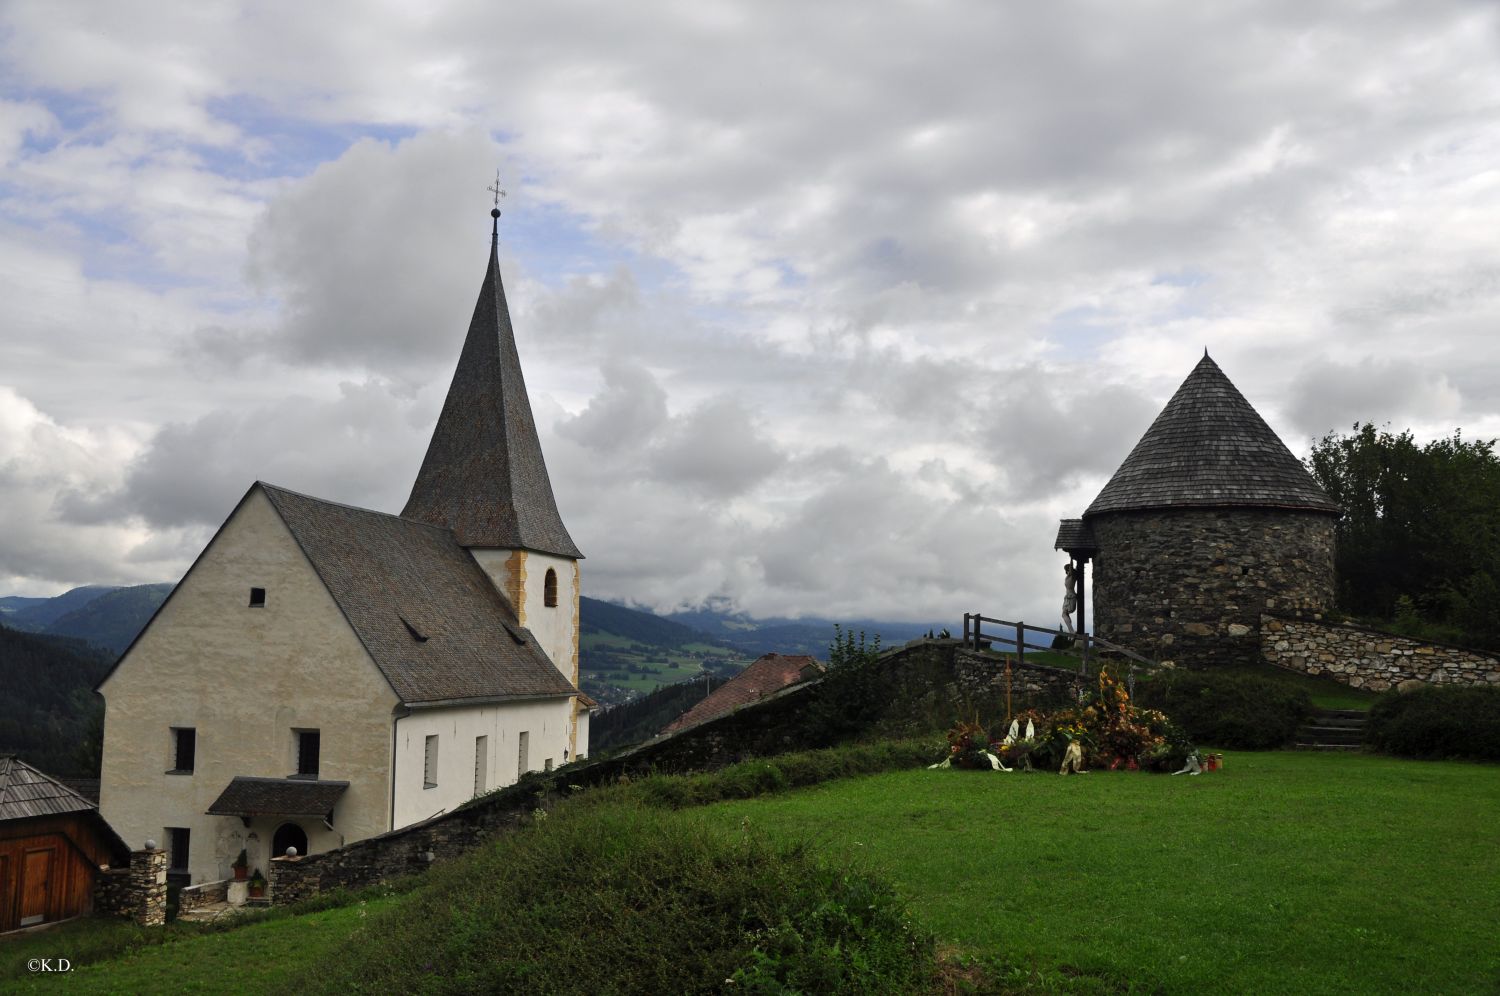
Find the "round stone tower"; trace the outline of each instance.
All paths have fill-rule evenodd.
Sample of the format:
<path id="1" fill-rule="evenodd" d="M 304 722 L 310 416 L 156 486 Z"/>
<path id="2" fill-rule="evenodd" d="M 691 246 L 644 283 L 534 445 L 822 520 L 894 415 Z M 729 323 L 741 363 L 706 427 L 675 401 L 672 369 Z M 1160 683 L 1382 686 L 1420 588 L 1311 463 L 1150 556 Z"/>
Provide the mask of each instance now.
<path id="1" fill-rule="evenodd" d="M 1258 661 L 1262 613 L 1321 611 L 1334 600 L 1334 525 L 1341 511 L 1206 353 L 1088 509 L 1081 524 L 1092 550 L 1095 634 L 1153 658 L 1185 665 L 1247 663 Z"/>

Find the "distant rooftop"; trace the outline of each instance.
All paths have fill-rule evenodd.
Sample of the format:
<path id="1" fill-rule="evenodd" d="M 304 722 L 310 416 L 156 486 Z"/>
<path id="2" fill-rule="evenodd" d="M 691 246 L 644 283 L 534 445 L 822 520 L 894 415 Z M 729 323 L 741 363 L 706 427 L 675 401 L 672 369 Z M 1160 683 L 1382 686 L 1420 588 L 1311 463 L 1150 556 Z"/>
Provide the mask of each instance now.
<path id="1" fill-rule="evenodd" d="M 756 660 L 742 671 L 662 730 L 663 734 L 672 733 L 706 722 L 762 699 L 782 689 L 823 671 L 823 665 L 811 656 L 769 653 Z"/>

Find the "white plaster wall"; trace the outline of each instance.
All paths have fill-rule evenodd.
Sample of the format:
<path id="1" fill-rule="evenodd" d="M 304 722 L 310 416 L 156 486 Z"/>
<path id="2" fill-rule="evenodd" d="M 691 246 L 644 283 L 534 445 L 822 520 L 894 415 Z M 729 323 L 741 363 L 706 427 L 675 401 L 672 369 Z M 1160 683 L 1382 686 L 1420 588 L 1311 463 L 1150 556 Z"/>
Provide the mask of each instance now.
<path id="1" fill-rule="evenodd" d="M 543 649 L 565 677 L 577 688 L 578 674 L 578 658 L 576 637 L 578 632 L 578 594 L 576 561 L 529 551 L 526 556 L 524 615 L 521 621 L 535 636 Z M 548 569 L 556 570 L 558 583 L 558 605 L 546 608 L 544 596 L 545 576 Z"/>
<path id="2" fill-rule="evenodd" d="M 575 750 L 576 754 L 575 759 L 582 759 L 588 757 L 589 745 L 589 728 L 591 712 L 586 710 L 579 710 L 577 715 Z"/>
<path id="3" fill-rule="evenodd" d="M 488 548 L 471 548 L 470 553 L 516 612 L 520 623 L 531 631 L 540 646 L 565 677 L 577 687 L 578 678 L 578 621 L 579 573 L 576 561 L 535 552 Z M 507 563 L 518 551 L 521 555 L 521 598 L 511 598 L 508 588 L 510 582 Z M 545 577 L 548 569 L 556 570 L 558 581 L 558 604 L 554 607 L 545 606 Z"/>
<path id="4" fill-rule="evenodd" d="M 164 827 L 190 828 L 190 869 L 194 882 L 223 879 L 242 845 L 265 872 L 275 824 L 245 828 L 238 817 L 207 816 L 204 812 L 235 775 L 283 777 L 295 771 L 293 728 L 321 730 L 320 778 L 348 780 L 351 784 L 334 810 L 335 833 L 323 830 L 317 820 L 300 820 L 313 852 L 385 831 L 390 825 L 391 724 L 396 698 L 264 494 L 256 488 L 232 516 L 101 689 L 106 705 L 100 812 L 133 848 L 152 838 L 165 846 Z M 191 775 L 165 775 L 172 764 L 170 727 L 197 729 L 195 769 Z M 267 589 L 264 608 L 248 607 L 251 586 Z"/>
<path id="5" fill-rule="evenodd" d="M 551 758 L 555 767 L 565 763 L 564 750 L 570 750 L 572 698 L 562 698 L 528 702 L 416 710 L 396 722 L 395 824 L 396 829 L 457 807 L 474 796 L 475 740 L 482 735 L 488 737 L 487 782 L 481 791 L 489 791 L 518 781 L 519 732 L 529 732 L 529 770 L 542 770 L 546 759 Z M 437 787 L 424 789 L 425 737 L 436 734 L 438 738 Z"/>

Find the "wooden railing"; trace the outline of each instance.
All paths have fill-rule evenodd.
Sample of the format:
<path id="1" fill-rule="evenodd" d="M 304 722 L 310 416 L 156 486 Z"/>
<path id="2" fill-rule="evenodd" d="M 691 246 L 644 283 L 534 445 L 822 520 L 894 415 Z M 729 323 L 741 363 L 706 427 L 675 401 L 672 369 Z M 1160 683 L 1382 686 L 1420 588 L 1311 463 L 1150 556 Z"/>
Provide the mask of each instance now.
<path id="1" fill-rule="evenodd" d="M 1080 657 L 1080 671 L 1087 671 L 1091 655 L 1103 652 L 1118 655 L 1152 670 L 1158 667 L 1157 663 L 1115 643 L 1085 632 L 1069 633 L 1060 630 L 974 614 L 964 613 L 963 642 L 976 650 L 984 649 L 987 642 L 1013 645 L 1018 663 L 1024 664 L 1026 652 L 1030 650 L 1062 653 Z M 983 631 L 984 623 L 1013 628 L 1015 637 L 1008 638 L 998 632 L 986 637 Z M 1070 646 L 1053 648 L 1054 639 L 1060 636 L 1072 641 Z M 1028 636 L 1046 637 L 1046 644 L 1028 643 Z"/>

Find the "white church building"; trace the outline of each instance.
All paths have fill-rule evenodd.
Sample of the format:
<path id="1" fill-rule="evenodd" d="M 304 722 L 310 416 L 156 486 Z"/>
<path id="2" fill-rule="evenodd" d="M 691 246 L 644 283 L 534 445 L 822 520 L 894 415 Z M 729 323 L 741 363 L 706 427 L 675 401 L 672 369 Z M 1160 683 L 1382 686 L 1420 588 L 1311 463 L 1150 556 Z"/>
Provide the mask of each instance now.
<path id="1" fill-rule="evenodd" d="M 399 516 L 331 502 L 260 482 L 253 484 L 155 615 L 97 688 L 106 701 L 100 813 L 134 848 L 153 838 L 170 851 L 169 869 L 181 882 L 226 879 L 241 848 L 261 870 L 291 845 L 312 854 L 441 814 L 480 794 L 587 754 L 589 700 L 578 691 L 580 554 L 561 521 L 545 466 L 522 374 L 498 265 L 498 210 L 485 278 L 453 380 L 410 498 Z"/>

